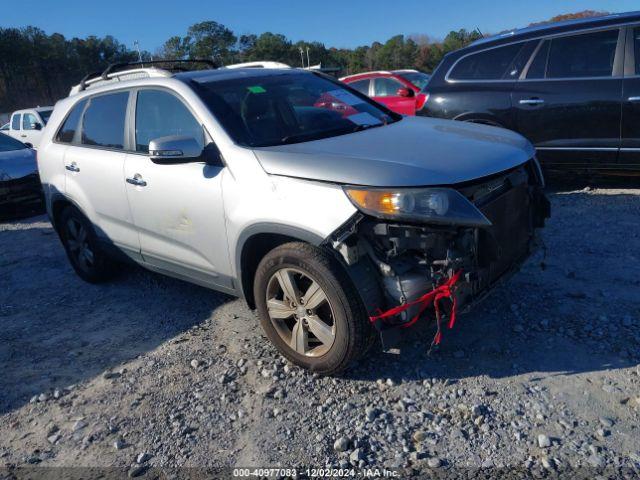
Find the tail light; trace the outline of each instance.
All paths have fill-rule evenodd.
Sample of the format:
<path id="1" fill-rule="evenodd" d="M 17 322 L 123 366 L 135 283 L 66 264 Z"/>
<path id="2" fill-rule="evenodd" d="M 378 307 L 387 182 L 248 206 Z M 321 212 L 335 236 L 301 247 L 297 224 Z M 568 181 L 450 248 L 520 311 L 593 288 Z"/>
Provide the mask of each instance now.
<path id="1" fill-rule="evenodd" d="M 428 100 L 429 96 L 429 93 L 419 93 L 416 97 L 416 110 L 421 110 L 424 106 Z"/>

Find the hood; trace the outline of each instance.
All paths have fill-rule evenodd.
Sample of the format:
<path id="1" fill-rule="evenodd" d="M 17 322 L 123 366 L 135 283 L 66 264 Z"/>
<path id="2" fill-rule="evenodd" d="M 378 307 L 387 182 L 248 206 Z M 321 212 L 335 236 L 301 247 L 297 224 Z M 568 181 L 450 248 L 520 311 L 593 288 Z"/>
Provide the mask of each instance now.
<path id="1" fill-rule="evenodd" d="M 18 179 L 37 172 L 37 164 L 35 154 L 31 149 L 25 148 L 23 149 L 8 151 L 0 151 L 0 181 Z"/>
<path id="2" fill-rule="evenodd" d="M 487 176 L 518 166 L 533 157 L 535 153 L 533 146 L 522 136 L 504 129 L 482 125 L 421 117 L 404 117 L 401 121 L 388 125 L 330 138 L 295 144 L 253 149 L 265 172 L 270 174 L 355 185 L 397 187 L 441 185 L 455 184 Z"/>

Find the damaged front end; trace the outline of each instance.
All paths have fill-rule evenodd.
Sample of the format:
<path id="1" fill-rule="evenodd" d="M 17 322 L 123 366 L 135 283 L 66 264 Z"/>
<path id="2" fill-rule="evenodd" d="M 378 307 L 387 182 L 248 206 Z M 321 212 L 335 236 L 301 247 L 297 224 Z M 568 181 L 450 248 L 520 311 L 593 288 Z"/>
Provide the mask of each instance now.
<path id="1" fill-rule="evenodd" d="M 475 181 L 444 188 L 428 188 L 409 199 L 392 192 L 364 190 L 366 194 L 347 192 L 360 211 L 330 237 L 331 246 L 342 256 L 360 292 L 375 326 L 380 332 L 384 349 L 393 348 L 397 343 L 401 329 L 412 324 L 423 312 L 434 316 L 434 308 L 426 309 L 426 300 L 439 300 L 431 304 L 438 310 L 438 301 L 446 296 L 444 309 L 450 312 L 454 302 L 459 307 L 468 307 L 487 293 L 496 282 L 507 274 L 516 271 L 536 246 L 536 228 L 544 227 L 544 220 L 550 216 L 550 205 L 543 192 L 544 183 L 538 162 L 534 159 L 517 168 Z M 394 219 L 394 208 L 401 213 Z M 441 295 L 442 290 L 452 295 Z"/>

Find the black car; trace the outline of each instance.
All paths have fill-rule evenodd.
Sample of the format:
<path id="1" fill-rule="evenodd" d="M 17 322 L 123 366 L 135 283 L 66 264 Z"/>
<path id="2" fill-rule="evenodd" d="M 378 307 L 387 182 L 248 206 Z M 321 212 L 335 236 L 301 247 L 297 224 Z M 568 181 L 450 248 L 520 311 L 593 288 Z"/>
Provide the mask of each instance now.
<path id="1" fill-rule="evenodd" d="M 4 134 L 0 134 L 0 219 L 5 219 L 28 213 L 39 212 L 43 210 L 43 194 L 37 167 L 35 151 L 27 147 L 22 143 Z"/>
<path id="2" fill-rule="evenodd" d="M 480 40 L 463 49 L 451 53 L 444 58 L 424 90 L 429 96 L 419 115 L 489 124 L 514 130 L 526 136 L 536 147 L 540 161 L 548 170 L 596 170 L 602 172 L 640 170 L 640 11 L 531 27 Z"/>

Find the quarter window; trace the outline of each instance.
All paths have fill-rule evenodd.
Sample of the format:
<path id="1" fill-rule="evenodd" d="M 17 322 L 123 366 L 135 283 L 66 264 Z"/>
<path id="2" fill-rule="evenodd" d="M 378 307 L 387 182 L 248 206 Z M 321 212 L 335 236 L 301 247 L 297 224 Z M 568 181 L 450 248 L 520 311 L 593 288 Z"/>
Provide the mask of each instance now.
<path id="1" fill-rule="evenodd" d="M 11 129 L 16 131 L 20 130 L 21 116 L 22 118 L 21 114 L 14 114 L 12 118 Z"/>
<path id="2" fill-rule="evenodd" d="M 608 77 L 612 75 L 619 30 L 608 30 L 599 32 L 556 38 L 552 38 L 547 65 L 546 78 Z"/>
<path id="3" fill-rule="evenodd" d="M 203 148 L 204 144 L 204 135 L 203 128 L 186 107 L 178 98 L 168 92 L 153 90 L 142 90 L 138 93 L 136 107 L 136 152 L 148 152 L 149 144 L 152 140 L 167 136 L 179 135 L 193 137 Z"/>
<path id="4" fill-rule="evenodd" d="M 90 99 L 88 107 L 83 117 L 82 124 L 82 144 L 117 149 L 124 149 L 125 121 L 129 92 L 121 92 L 119 93 L 98 96 Z"/>
<path id="5" fill-rule="evenodd" d="M 384 77 L 374 78 L 374 97 L 380 97 L 397 96 L 397 90 L 404 87 L 403 84 L 391 78 Z"/>
<path id="6" fill-rule="evenodd" d="M 72 143 L 75 138 L 78 125 L 83 111 L 88 100 L 81 100 L 72 110 L 60 129 L 56 138 L 57 141 L 65 143 Z"/>
<path id="7" fill-rule="evenodd" d="M 365 95 L 369 95 L 369 89 L 370 81 L 371 80 L 367 79 L 348 83 L 349 86 L 357 90 L 361 93 Z"/>
<path id="8" fill-rule="evenodd" d="M 476 53 L 463 58 L 455 65 L 448 78 L 452 80 L 499 80 L 505 78 L 509 78 L 509 68 L 520 51 L 524 43 L 517 43 Z"/>
<path id="9" fill-rule="evenodd" d="M 37 118 L 32 114 L 27 113 L 23 115 L 22 126 L 23 130 L 35 130 L 35 124 L 38 123 Z"/>

